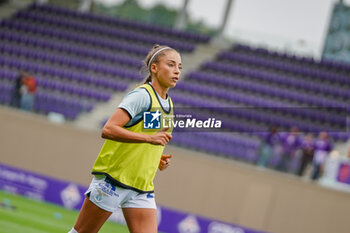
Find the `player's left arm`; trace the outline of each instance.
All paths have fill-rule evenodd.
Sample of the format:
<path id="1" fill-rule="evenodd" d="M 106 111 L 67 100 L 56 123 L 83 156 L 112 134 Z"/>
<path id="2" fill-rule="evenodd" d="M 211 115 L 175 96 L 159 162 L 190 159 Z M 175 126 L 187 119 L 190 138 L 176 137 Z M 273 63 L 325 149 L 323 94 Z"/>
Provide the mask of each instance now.
<path id="1" fill-rule="evenodd" d="M 161 172 L 163 170 L 170 166 L 170 161 L 172 157 L 172 155 L 162 155 L 160 161 L 160 162 L 158 167 Z"/>

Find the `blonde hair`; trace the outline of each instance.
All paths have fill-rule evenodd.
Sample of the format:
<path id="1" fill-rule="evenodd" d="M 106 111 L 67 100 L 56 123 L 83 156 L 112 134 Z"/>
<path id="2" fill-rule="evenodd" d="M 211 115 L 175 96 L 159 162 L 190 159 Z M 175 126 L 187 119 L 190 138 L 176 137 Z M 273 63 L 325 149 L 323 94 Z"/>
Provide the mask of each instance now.
<path id="1" fill-rule="evenodd" d="M 159 62 L 159 58 L 165 54 L 164 52 L 168 50 L 172 50 L 177 51 L 172 48 L 164 45 L 159 45 L 157 44 L 153 46 L 151 50 L 146 57 L 144 61 L 143 71 L 146 73 L 147 73 L 146 79 L 145 79 L 144 83 L 147 83 L 152 81 L 152 75 L 150 67 L 151 67 L 152 63 L 157 63 Z"/>

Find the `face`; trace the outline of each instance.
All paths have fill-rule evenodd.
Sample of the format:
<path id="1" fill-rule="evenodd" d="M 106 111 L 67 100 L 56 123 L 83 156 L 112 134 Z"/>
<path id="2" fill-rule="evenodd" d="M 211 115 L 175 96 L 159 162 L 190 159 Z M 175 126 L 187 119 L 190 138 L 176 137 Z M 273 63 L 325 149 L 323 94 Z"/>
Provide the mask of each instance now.
<path id="1" fill-rule="evenodd" d="M 321 132 L 319 137 L 321 138 L 319 139 L 325 140 L 329 137 L 328 136 L 326 132 Z"/>
<path id="2" fill-rule="evenodd" d="M 306 135 L 306 140 L 311 141 L 313 139 L 313 135 L 309 133 Z"/>
<path id="3" fill-rule="evenodd" d="M 177 82 L 179 79 L 181 72 L 182 67 L 180 55 L 175 51 L 173 50 L 167 50 L 169 51 L 164 51 L 164 55 L 159 57 L 159 59 L 158 63 L 153 63 L 151 66 L 151 70 L 156 80 L 157 81 L 158 81 L 160 85 L 166 88 L 170 88 L 175 87 Z"/>

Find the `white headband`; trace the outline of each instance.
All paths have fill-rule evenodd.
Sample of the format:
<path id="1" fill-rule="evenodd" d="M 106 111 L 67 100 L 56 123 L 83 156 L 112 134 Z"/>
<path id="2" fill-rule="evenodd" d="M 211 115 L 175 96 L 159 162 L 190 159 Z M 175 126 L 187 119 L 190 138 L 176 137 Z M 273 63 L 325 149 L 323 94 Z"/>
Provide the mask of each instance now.
<path id="1" fill-rule="evenodd" d="M 165 47 L 163 48 L 162 48 L 155 52 L 150 59 L 148 63 L 148 67 L 150 70 L 150 66 L 155 56 L 162 51 L 168 49 L 172 49 L 169 47 Z"/>

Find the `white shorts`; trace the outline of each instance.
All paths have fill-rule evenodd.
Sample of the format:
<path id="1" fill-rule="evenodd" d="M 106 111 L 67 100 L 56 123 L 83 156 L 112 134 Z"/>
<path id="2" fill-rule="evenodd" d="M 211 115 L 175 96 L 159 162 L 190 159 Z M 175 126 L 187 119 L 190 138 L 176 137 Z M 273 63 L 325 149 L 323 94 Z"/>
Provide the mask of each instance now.
<path id="1" fill-rule="evenodd" d="M 110 183 L 105 180 L 107 176 L 101 175 L 95 175 L 88 189 L 85 193 L 93 203 L 102 209 L 110 212 L 114 212 L 119 208 L 147 208 L 156 209 L 156 205 L 154 195 L 154 193 L 139 193 L 133 190 L 129 189 L 125 189 L 118 186 L 111 185 Z"/>

